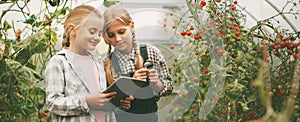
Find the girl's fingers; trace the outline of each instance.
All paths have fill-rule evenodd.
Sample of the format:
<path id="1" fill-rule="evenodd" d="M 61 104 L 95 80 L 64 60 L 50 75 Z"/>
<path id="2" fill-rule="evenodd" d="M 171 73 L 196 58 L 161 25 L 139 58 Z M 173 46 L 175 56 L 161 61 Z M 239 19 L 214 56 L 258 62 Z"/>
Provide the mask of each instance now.
<path id="1" fill-rule="evenodd" d="M 104 98 L 106 99 L 102 99 L 98 100 L 98 105 L 99 107 L 103 107 L 106 103 L 110 101 L 112 98 Z"/>
<path id="2" fill-rule="evenodd" d="M 151 77 L 158 77 L 158 75 L 157 70 L 153 69 L 149 71 L 148 76 Z"/>
<path id="3" fill-rule="evenodd" d="M 138 79 L 145 80 L 147 79 L 147 76 L 142 76 L 138 77 Z"/>
<path id="4" fill-rule="evenodd" d="M 142 72 L 144 73 L 138 73 L 137 76 L 147 76 L 147 72 Z"/>
<path id="5" fill-rule="evenodd" d="M 124 105 L 123 107 L 127 109 L 131 108 L 130 107 L 130 105 Z"/>
<path id="6" fill-rule="evenodd" d="M 141 73 L 145 73 L 150 72 L 148 71 L 150 70 L 143 68 L 138 70 L 135 72 Z"/>
<path id="7" fill-rule="evenodd" d="M 126 100 L 121 100 L 121 102 L 120 100 L 121 104 L 130 104 L 130 101 Z"/>
<path id="8" fill-rule="evenodd" d="M 130 104 L 123 104 L 122 103 L 121 108 L 129 109 L 130 108 Z"/>
<path id="9" fill-rule="evenodd" d="M 153 77 L 148 79 L 151 81 L 157 81 L 159 79 L 157 77 Z"/>
<path id="10" fill-rule="evenodd" d="M 146 80 L 147 76 L 147 74 L 142 75 L 138 74 L 139 75 L 135 75 L 133 78 L 139 79 L 142 80 Z"/>
<path id="11" fill-rule="evenodd" d="M 134 78 L 136 78 L 141 80 L 145 80 L 147 77 L 148 71 L 150 70 L 146 69 L 140 69 L 138 70 L 134 73 L 133 79 Z"/>
<path id="12" fill-rule="evenodd" d="M 121 100 L 120 102 L 121 104 L 121 108 L 128 109 L 129 109 L 131 105 L 131 101 L 135 99 L 134 98 L 133 96 L 131 96 L 127 97 L 125 100 Z"/>
<path id="13" fill-rule="evenodd" d="M 114 96 L 118 93 L 114 92 L 108 92 L 110 93 L 105 93 L 104 96 L 105 98 L 109 98 Z"/>
<path id="14" fill-rule="evenodd" d="M 133 96 L 130 96 L 125 99 L 126 100 L 130 101 L 134 100 L 134 97 Z"/>
<path id="15" fill-rule="evenodd" d="M 149 73 L 157 73 L 157 70 L 155 69 L 151 69 L 150 68 Z"/>
<path id="16" fill-rule="evenodd" d="M 158 74 L 149 74 L 149 78 L 150 80 L 154 80 L 158 79 Z"/>
<path id="17" fill-rule="evenodd" d="M 103 107 L 105 105 L 102 103 L 98 103 L 99 108 L 100 107 Z"/>
<path id="18" fill-rule="evenodd" d="M 144 76 L 148 74 L 149 70 L 147 69 L 139 69 L 141 70 L 137 70 L 135 74 L 138 76 Z"/>
<path id="19" fill-rule="evenodd" d="M 100 107 L 104 106 L 104 104 L 105 104 L 111 100 L 111 98 L 107 98 L 103 99 L 99 99 L 97 102 L 97 105 Z"/>

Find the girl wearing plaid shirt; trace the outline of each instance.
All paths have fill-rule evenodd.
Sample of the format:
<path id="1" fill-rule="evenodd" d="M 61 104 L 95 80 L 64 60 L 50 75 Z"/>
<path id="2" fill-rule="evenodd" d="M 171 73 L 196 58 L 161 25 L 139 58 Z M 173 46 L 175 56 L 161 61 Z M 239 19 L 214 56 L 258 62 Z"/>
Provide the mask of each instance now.
<path id="1" fill-rule="evenodd" d="M 141 52 L 135 38 L 134 28 L 134 24 L 132 19 L 129 13 L 123 8 L 117 5 L 109 7 L 104 13 L 104 35 L 103 35 L 105 42 L 109 45 L 108 54 L 105 63 L 106 76 L 108 84 L 112 84 L 117 77 L 122 76 L 127 76 L 143 80 L 147 80 L 150 85 L 142 89 L 134 95 L 134 99 L 131 103 L 131 107 L 128 109 L 123 109 L 116 112 L 116 120 L 122 122 L 126 121 L 131 122 L 154 122 L 158 121 L 157 110 L 157 102 L 161 96 L 169 95 L 173 89 L 170 75 L 169 75 L 167 66 L 163 56 L 158 49 L 150 45 L 146 45 L 146 52 Z M 145 62 L 152 64 L 153 68 L 149 69 L 149 67 L 144 66 Z M 147 58 L 145 61 L 141 55 L 147 53 Z M 113 52 L 111 52 L 112 45 L 114 48 Z"/>
<path id="2" fill-rule="evenodd" d="M 63 47 L 68 47 L 67 49 L 63 49 L 51 58 L 47 65 L 45 73 L 46 89 L 46 101 L 48 108 L 51 113 L 52 121 L 62 122 L 104 122 L 115 121 L 115 117 L 112 111 L 114 108 L 109 102 L 116 93 L 115 92 L 107 93 L 101 93 L 107 86 L 103 65 L 99 59 L 90 52 L 90 51 L 95 49 L 97 44 L 100 42 L 100 38 L 103 32 L 103 19 L 101 13 L 93 7 L 85 5 L 82 5 L 75 8 L 68 14 L 64 23 L 64 27 L 65 31 L 64 36 Z M 134 98 L 127 98 L 127 100 L 120 101 L 122 106 L 120 107 L 128 108 L 130 105 L 130 101 Z"/>

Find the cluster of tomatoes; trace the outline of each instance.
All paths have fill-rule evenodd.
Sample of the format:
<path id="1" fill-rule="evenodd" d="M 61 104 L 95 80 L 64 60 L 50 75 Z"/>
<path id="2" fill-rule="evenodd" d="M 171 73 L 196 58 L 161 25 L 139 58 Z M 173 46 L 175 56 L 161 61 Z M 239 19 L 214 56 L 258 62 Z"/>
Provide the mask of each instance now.
<path id="1" fill-rule="evenodd" d="M 281 34 L 277 37 L 279 38 L 272 42 L 272 41 L 265 40 L 261 42 L 262 45 L 260 49 L 256 50 L 262 54 L 262 58 L 265 62 L 269 62 L 269 56 L 270 58 L 269 52 L 270 52 L 279 58 L 289 58 L 292 60 L 298 59 L 300 57 L 300 53 L 299 42 L 296 42 L 294 37 L 283 38 L 285 37 L 283 36 L 285 35 Z M 283 68 L 280 68 L 280 70 L 283 70 Z"/>

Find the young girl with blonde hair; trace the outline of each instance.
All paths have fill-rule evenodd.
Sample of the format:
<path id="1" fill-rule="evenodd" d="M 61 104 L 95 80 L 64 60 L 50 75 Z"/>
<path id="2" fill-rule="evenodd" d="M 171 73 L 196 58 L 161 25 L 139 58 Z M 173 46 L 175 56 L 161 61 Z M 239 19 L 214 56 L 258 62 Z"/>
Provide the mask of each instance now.
<path id="1" fill-rule="evenodd" d="M 104 18 L 105 22 L 104 27 L 104 34 L 103 36 L 105 41 L 109 46 L 107 57 L 105 61 L 105 67 L 108 84 L 114 83 L 114 80 L 120 76 L 126 76 L 148 81 L 149 85 L 146 87 L 141 89 L 134 95 L 134 99 L 131 103 L 131 107 L 129 109 L 125 109 L 117 111 L 116 114 L 117 121 L 124 122 L 122 121 L 135 122 L 155 122 L 158 120 L 157 111 L 157 102 L 161 96 L 169 95 L 173 89 L 170 75 L 169 75 L 166 63 L 163 56 L 158 49 L 150 45 L 144 45 L 138 46 L 135 36 L 134 29 L 134 24 L 132 19 L 129 13 L 125 9 L 118 5 L 109 7 L 104 13 Z M 153 65 L 152 69 L 150 69 L 149 65 Z M 112 45 L 115 48 L 112 52 Z"/>
<path id="2" fill-rule="evenodd" d="M 102 61 L 95 56 L 91 51 L 94 50 L 99 42 L 103 32 L 103 19 L 102 15 L 98 10 L 91 6 L 85 5 L 81 5 L 73 9 L 67 16 L 64 23 L 64 28 L 65 30 L 63 38 L 64 38 L 63 45 L 64 48 L 51 58 L 47 65 L 45 72 L 46 90 L 46 103 L 51 114 L 52 121 L 62 122 L 106 122 L 115 121 L 115 117 L 112 111 L 115 109 L 109 102 L 116 93 L 115 92 L 107 93 L 102 93 L 102 91 L 106 89 L 107 85 Z M 122 107 L 126 108 L 130 107 L 130 100 L 121 101 Z"/>

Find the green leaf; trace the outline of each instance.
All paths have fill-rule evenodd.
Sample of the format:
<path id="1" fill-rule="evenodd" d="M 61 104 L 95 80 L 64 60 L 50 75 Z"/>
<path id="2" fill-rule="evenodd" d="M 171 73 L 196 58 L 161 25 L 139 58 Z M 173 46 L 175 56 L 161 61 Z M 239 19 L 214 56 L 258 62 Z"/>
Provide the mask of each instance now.
<path id="1" fill-rule="evenodd" d="M 117 2 L 121 2 L 119 1 L 114 1 L 104 0 L 103 5 L 106 7 L 110 7 L 112 5 L 116 4 Z"/>
<path id="2" fill-rule="evenodd" d="M 62 15 L 62 16 L 66 15 L 68 11 L 70 11 L 72 10 L 68 7 L 64 8 L 63 8 L 56 11 L 54 13 L 50 12 L 49 13 L 51 17 L 51 19 L 57 18 L 58 16 Z"/>
<path id="3" fill-rule="evenodd" d="M 21 62 L 19 63 L 23 64 L 27 63 L 31 56 L 37 53 L 42 53 L 46 51 L 48 44 L 49 40 L 48 37 L 44 36 L 46 35 L 42 33 L 37 33 L 27 38 L 19 43 L 15 45 L 14 44 L 15 50 L 19 50 L 19 51 L 15 59 L 15 60 Z"/>
<path id="4" fill-rule="evenodd" d="M 29 24 L 33 24 L 37 18 L 33 17 L 35 16 L 33 14 L 32 16 L 24 21 L 24 23 Z"/>
<path id="5" fill-rule="evenodd" d="M 67 11 L 71 11 L 72 10 L 68 7 L 67 7 L 63 9 L 62 9 L 60 14 L 65 15 L 66 15 Z"/>
<path id="6" fill-rule="evenodd" d="M 3 29 L 6 31 L 11 28 L 13 27 L 5 20 L 3 24 Z"/>

